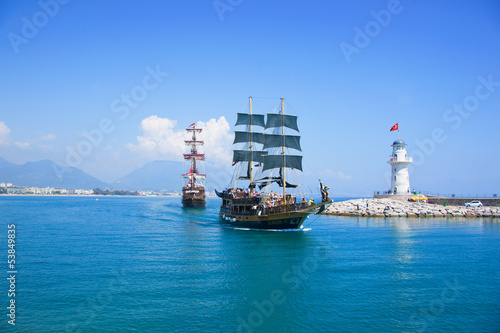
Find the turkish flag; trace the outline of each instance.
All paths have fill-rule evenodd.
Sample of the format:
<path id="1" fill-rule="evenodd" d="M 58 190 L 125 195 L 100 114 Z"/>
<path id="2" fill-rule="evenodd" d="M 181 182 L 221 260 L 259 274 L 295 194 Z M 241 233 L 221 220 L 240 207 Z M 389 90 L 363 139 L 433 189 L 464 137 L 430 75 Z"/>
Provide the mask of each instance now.
<path id="1" fill-rule="evenodd" d="M 397 123 L 391 127 L 390 131 L 399 130 L 398 125 L 398 123 Z"/>

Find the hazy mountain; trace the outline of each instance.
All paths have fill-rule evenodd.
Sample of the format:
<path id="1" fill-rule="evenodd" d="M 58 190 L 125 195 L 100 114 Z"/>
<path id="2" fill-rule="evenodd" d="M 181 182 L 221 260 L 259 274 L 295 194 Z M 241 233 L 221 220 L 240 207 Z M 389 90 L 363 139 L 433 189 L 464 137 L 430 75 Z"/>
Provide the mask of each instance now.
<path id="1" fill-rule="evenodd" d="M 186 171 L 186 166 L 183 162 L 165 161 L 153 161 L 110 184 L 108 184 L 76 168 L 63 166 L 50 160 L 43 160 L 35 162 L 28 162 L 22 165 L 13 164 L 0 157 L 0 182 L 11 183 L 18 186 L 35 187 L 55 187 L 81 189 L 92 189 L 97 188 L 104 189 L 108 188 L 112 190 L 146 190 L 172 192 L 180 192 L 184 183 L 182 176 Z M 216 188 L 221 189 L 227 184 L 227 174 L 221 170 L 217 170 L 206 167 L 207 178 L 206 186 L 208 191 L 212 191 Z"/>
<path id="2" fill-rule="evenodd" d="M 9 162 L 6 160 L 0 157 L 0 168 L 12 166 L 16 166 L 16 164 Z"/>
<path id="3" fill-rule="evenodd" d="M 11 183 L 18 186 L 51 187 L 56 187 L 80 189 L 107 188 L 108 184 L 98 179 L 87 174 L 81 170 L 76 168 L 63 166 L 50 160 L 43 160 L 35 162 L 28 162 L 22 165 L 14 164 L 0 158 L 0 182 Z"/>
<path id="4" fill-rule="evenodd" d="M 147 190 L 173 192 L 181 191 L 183 184 L 183 179 L 181 175 L 186 171 L 183 168 L 184 163 L 171 161 L 153 161 L 123 177 L 111 185 L 111 189 L 136 190 Z"/>
<path id="5" fill-rule="evenodd" d="M 111 185 L 111 189 L 134 190 L 147 190 L 173 192 L 180 192 L 185 181 L 182 177 L 182 174 L 187 172 L 185 163 L 181 162 L 167 161 L 153 161 L 127 175 Z M 213 191 L 215 187 L 220 190 L 227 185 L 228 177 L 226 172 L 207 166 L 205 173 L 207 174 L 206 187 L 207 191 Z"/>

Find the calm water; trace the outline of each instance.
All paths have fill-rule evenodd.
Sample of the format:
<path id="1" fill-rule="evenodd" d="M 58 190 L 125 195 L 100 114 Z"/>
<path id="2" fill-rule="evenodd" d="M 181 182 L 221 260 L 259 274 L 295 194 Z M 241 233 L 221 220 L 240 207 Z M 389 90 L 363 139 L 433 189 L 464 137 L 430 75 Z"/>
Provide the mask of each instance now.
<path id="1" fill-rule="evenodd" d="M 2 276 L 7 277 L 7 224 L 16 224 L 17 273 L 16 278 L 16 327 L 9 326 L 7 314 L 9 282 L 3 277 L 0 284 L 1 332 L 362 332 L 499 332 L 500 326 L 500 221 L 491 219 L 388 219 L 311 216 L 302 231 L 280 232 L 237 230 L 221 226 L 217 219 L 219 199 L 210 198 L 206 210 L 182 210 L 179 198 L 108 198 L 0 197 Z"/>

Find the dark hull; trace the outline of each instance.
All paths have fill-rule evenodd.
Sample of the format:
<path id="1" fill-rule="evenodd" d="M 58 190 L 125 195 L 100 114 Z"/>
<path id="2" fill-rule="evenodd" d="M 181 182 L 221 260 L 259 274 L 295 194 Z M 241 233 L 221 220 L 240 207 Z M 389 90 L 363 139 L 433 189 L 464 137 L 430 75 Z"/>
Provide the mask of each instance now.
<path id="1" fill-rule="evenodd" d="M 206 196 L 204 187 L 194 187 L 196 188 L 186 186 L 183 189 L 182 199 L 183 207 L 187 208 L 194 207 L 205 207 L 206 205 Z"/>
<path id="2" fill-rule="evenodd" d="M 229 225 L 240 228 L 259 229 L 273 229 L 277 230 L 286 229 L 299 229 L 308 216 L 318 210 L 322 210 L 324 206 L 331 201 L 322 203 L 310 205 L 303 209 L 267 215 L 258 215 L 236 214 L 227 209 L 221 207 L 219 217 L 220 222 Z"/>
<path id="3" fill-rule="evenodd" d="M 206 207 L 206 201 L 205 199 L 191 198 L 184 198 L 183 196 L 182 201 L 183 207 L 188 208 L 195 208 L 197 207 L 202 208 Z"/>
<path id="4" fill-rule="evenodd" d="M 294 213 L 289 215 L 277 216 L 271 216 L 261 217 L 253 219 L 247 219 L 245 217 L 226 215 L 221 211 L 219 218 L 222 223 L 236 227 L 254 229 L 299 229 L 306 218 L 309 214 L 305 213 L 305 214 Z"/>
<path id="5" fill-rule="evenodd" d="M 331 200 L 324 201 L 318 204 L 313 203 L 309 204 L 305 202 L 287 204 L 283 205 L 264 207 L 260 202 L 260 197 L 244 197 L 243 193 L 239 192 L 235 194 L 224 192 L 218 192 L 216 189 L 216 195 L 223 199 L 219 214 L 219 218 L 220 222 L 234 227 L 254 229 L 299 229 L 309 214 L 320 213 Z"/>

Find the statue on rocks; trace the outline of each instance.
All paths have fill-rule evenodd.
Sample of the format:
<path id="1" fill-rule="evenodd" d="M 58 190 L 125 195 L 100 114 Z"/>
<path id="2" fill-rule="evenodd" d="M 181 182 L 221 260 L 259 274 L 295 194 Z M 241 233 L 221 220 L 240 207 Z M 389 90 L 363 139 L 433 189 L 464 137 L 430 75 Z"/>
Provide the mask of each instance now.
<path id="1" fill-rule="evenodd" d="M 319 180 L 320 182 L 320 189 L 322 197 L 322 202 L 330 201 L 328 190 L 329 190 L 329 187 L 323 184 L 321 180 Z"/>

